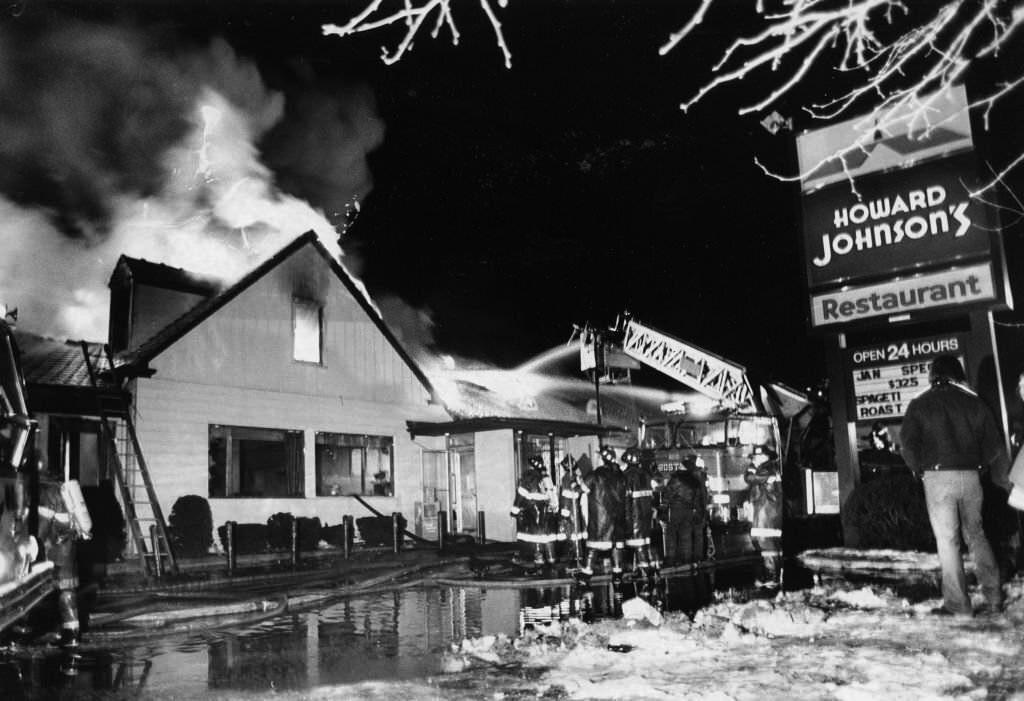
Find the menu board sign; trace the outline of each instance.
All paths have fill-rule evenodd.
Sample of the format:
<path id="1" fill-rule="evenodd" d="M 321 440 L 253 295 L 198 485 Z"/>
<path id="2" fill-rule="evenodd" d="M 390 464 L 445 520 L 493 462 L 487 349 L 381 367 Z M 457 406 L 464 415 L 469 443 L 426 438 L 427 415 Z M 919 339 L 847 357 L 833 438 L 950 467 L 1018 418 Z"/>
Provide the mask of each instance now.
<path id="1" fill-rule="evenodd" d="M 939 354 L 953 354 L 964 364 L 963 352 L 966 347 L 965 339 L 959 335 L 952 334 L 933 337 L 900 341 L 850 350 L 853 411 L 854 420 L 867 421 L 902 417 L 911 400 L 929 387 L 928 378 L 932 359 Z"/>

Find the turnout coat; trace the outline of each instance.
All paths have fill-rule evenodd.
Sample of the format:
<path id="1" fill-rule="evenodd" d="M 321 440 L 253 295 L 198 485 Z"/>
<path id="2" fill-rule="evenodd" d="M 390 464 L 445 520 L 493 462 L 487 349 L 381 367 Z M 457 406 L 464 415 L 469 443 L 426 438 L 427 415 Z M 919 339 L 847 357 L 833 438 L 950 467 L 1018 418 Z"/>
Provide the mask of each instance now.
<path id="1" fill-rule="evenodd" d="M 624 545 L 625 495 L 625 480 L 617 467 L 612 467 L 606 464 L 595 469 L 583 478 L 582 485 L 588 504 L 587 508 L 588 520 L 587 527 L 588 547 L 593 550 L 610 550 L 614 547 L 621 549 Z"/>
<path id="2" fill-rule="evenodd" d="M 551 502 L 550 497 L 543 480 L 544 476 L 538 471 L 531 470 L 521 478 L 511 512 L 516 519 L 517 529 L 517 541 L 540 544 L 554 542 L 556 536 L 549 530 L 549 513 Z"/>
<path id="3" fill-rule="evenodd" d="M 625 485 L 625 545 L 631 547 L 637 547 L 650 544 L 650 536 L 653 518 L 654 479 L 649 470 L 639 464 L 632 464 L 623 473 Z"/>
<path id="4" fill-rule="evenodd" d="M 569 471 L 563 476 L 560 486 L 559 494 L 560 514 L 560 531 L 559 538 L 572 542 L 583 541 L 587 539 L 586 521 L 583 513 L 582 504 L 583 488 L 573 471 Z"/>

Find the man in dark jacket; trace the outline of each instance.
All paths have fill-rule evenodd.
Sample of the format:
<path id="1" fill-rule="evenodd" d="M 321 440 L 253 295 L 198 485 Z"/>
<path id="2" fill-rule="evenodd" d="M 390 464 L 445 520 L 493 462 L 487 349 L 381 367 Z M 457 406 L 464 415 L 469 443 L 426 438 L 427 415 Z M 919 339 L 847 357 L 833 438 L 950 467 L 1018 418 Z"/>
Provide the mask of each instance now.
<path id="1" fill-rule="evenodd" d="M 981 470 L 991 469 L 993 481 L 1000 486 L 1006 486 L 1007 459 L 993 415 L 984 403 L 965 383 L 965 374 L 959 359 L 951 355 L 940 355 L 933 360 L 929 377 L 931 387 L 908 404 L 900 431 L 903 455 L 909 468 L 923 480 L 929 520 L 936 540 L 942 575 L 943 606 L 934 610 L 935 614 L 970 616 L 974 613 L 967 590 L 959 536 L 961 529 L 976 567 L 976 575 L 986 602 L 986 611 L 994 613 L 1002 610 L 1003 600 L 999 569 L 990 544 L 983 531 Z"/>
<path id="2" fill-rule="evenodd" d="M 530 459 L 530 468 L 520 479 L 511 513 L 516 518 L 517 532 L 517 539 L 525 551 L 532 552 L 534 565 L 538 567 L 555 564 L 555 536 L 549 529 L 549 515 L 551 496 L 545 485 L 546 471 L 542 460 L 536 456 Z"/>
<path id="3" fill-rule="evenodd" d="M 588 502 L 587 510 L 588 518 L 587 528 L 588 544 L 587 560 L 581 572 L 586 578 L 594 574 L 594 565 L 598 558 L 611 557 L 613 580 L 621 579 L 622 571 L 624 540 L 623 536 L 625 512 L 625 483 L 617 463 L 614 448 L 603 446 L 600 452 L 603 464 L 582 478 L 582 486 Z"/>
<path id="4" fill-rule="evenodd" d="M 625 489 L 625 544 L 633 553 L 634 574 L 654 575 L 661 563 L 651 554 L 651 532 L 653 521 L 654 477 L 641 463 L 639 451 L 635 448 L 629 448 L 623 453 Z"/>

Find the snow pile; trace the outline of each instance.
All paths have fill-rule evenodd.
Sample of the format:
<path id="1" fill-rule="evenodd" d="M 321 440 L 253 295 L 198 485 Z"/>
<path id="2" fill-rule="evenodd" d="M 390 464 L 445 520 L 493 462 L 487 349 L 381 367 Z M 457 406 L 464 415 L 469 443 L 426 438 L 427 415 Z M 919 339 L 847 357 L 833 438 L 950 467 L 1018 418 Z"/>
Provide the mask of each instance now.
<path id="1" fill-rule="evenodd" d="M 641 621 L 645 621 L 655 626 L 660 626 L 663 622 L 664 618 L 660 612 L 646 601 L 638 597 L 635 597 L 622 603 L 622 615 L 625 620 Z"/>
<path id="2" fill-rule="evenodd" d="M 888 607 L 888 602 L 885 598 L 880 596 L 870 587 L 864 587 L 860 589 L 852 591 L 838 591 L 831 595 L 831 599 L 845 604 L 853 608 L 870 609 L 878 609 Z"/>
<path id="3" fill-rule="evenodd" d="M 668 612 L 658 626 L 646 615 L 649 604 L 622 603 L 633 617 L 586 624 L 575 621 L 564 622 L 559 635 L 534 633 L 506 643 L 481 639 L 461 648 L 462 659 L 481 658 L 481 646 L 488 651 L 487 664 L 537 669 L 534 690 L 580 699 L 717 699 L 734 701 L 793 698 L 822 698 L 843 700 L 1017 698 L 1015 692 L 1024 690 L 1024 672 L 1018 663 L 1024 647 L 1024 581 L 1017 579 L 1007 585 L 1007 610 L 1003 615 L 960 619 L 933 616 L 928 611 L 942 602 L 937 599 L 913 604 L 887 588 L 834 583 L 799 592 L 783 592 L 770 599 L 741 600 L 738 595 L 726 596 L 690 617 Z"/>
<path id="4" fill-rule="evenodd" d="M 808 569 L 824 573 L 841 573 L 852 572 L 875 575 L 898 574 L 938 575 L 940 568 L 937 554 L 914 551 L 890 550 L 880 549 L 866 550 L 836 547 L 832 548 L 808 550 L 799 555 L 798 560 Z M 968 571 L 974 568 L 968 557 L 966 564 Z"/>

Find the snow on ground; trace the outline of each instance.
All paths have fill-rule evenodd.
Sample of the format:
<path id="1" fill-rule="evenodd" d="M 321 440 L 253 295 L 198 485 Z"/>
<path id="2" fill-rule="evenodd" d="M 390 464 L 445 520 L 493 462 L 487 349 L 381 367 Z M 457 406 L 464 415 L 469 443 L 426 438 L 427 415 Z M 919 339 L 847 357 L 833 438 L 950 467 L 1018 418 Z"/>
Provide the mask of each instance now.
<path id="1" fill-rule="evenodd" d="M 586 624 L 574 619 L 515 639 L 492 636 L 464 641 L 443 660 L 444 673 L 421 684 L 374 684 L 310 691 L 301 698 L 344 698 L 549 699 L 703 699 L 726 701 L 777 699 L 834 699 L 845 701 L 892 699 L 1024 699 L 1024 579 L 1018 577 L 1005 586 L 1007 606 L 1003 613 L 965 618 L 940 617 L 930 613 L 942 600 L 910 601 L 886 585 L 862 585 L 838 579 L 804 590 L 751 599 L 749 593 L 724 594 L 692 617 L 675 612 L 659 617 L 641 601 L 623 604 L 628 617 Z M 927 556 L 922 556 L 917 571 L 928 570 Z M 977 606 L 983 603 L 977 590 L 973 590 Z"/>
<path id="2" fill-rule="evenodd" d="M 938 600 L 912 604 L 885 589 L 866 588 L 846 590 L 837 585 L 781 594 L 777 598 L 744 602 L 722 600 L 699 612 L 692 621 L 682 614 L 670 614 L 661 627 L 619 621 L 596 624 L 547 671 L 543 681 L 562 686 L 571 699 L 842 699 L 978 699 L 1005 696 L 1008 690 L 1024 689 L 1024 678 L 1018 670 L 1024 637 L 1019 624 L 1024 621 L 1024 583 L 1019 580 L 1010 585 L 1013 601 L 1002 616 L 970 619 L 939 618 L 929 613 Z"/>

